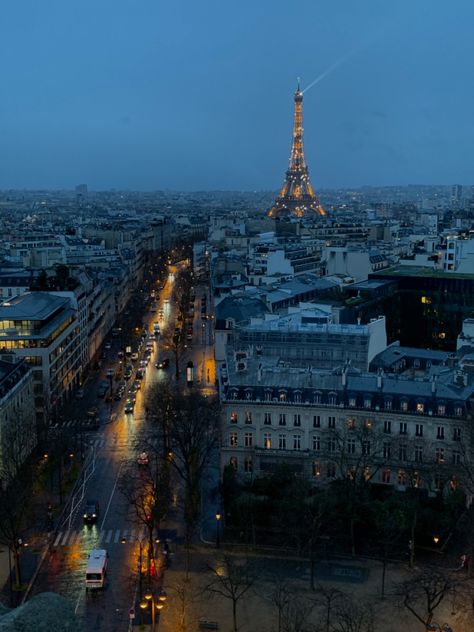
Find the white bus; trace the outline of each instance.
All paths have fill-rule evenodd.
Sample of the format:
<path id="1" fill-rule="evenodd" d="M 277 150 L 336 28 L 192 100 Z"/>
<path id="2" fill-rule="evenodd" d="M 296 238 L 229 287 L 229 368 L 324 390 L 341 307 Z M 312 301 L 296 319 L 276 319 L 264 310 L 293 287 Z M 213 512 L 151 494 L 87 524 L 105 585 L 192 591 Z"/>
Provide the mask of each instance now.
<path id="1" fill-rule="evenodd" d="M 105 578 L 108 560 L 108 552 L 104 549 L 98 549 L 96 550 L 92 550 L 89 555 L 86 571 L 86 577 L 85 582 L 86 588 L 103 588 L 105 583 Z"/>

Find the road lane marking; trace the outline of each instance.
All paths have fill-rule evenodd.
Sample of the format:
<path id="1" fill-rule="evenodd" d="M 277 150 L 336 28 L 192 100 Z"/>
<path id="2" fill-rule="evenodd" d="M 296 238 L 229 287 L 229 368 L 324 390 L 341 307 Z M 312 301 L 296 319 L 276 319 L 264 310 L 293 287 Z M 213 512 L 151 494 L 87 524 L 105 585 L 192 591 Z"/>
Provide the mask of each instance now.
<path id="1" fill-rule="evenodd" d="M 113 530 L 109 530 L 105 540 L 106 545 L 107 544 L 109 544 L 112 536 Z"/>
<path id="2" fill-rule="evenodd" d="M 60 540 L 64 532 L 60 531 L 57 536 L 54 542 L 53 546 L 58 546 Z"/>
<path id="3" fill-rule="evenodd" d="M 108 514 L 116 488 L 118 483 L 122 467 L 123 467 L 123 462 L 122 462 L 119 467 L 114 485 L 107 506 L 102 523 L 100 527 L 101 532 L 103 528 Z"/>
<path id="4" fill-rule="evenodd" d="M 114 543 L 117 544 L 119 539 L 120 533 L 120 529 L 117 529 L 115 535 L 114 539 Z"/>
<path id="5" fill-rule="evenodd" d="M 68 530 L 67 530 L 64 535 L 64 537 L 61 543 L 62 546 L 64 546 L 68 540 L 68 539 L 71 534 L 72 533 Z"/>

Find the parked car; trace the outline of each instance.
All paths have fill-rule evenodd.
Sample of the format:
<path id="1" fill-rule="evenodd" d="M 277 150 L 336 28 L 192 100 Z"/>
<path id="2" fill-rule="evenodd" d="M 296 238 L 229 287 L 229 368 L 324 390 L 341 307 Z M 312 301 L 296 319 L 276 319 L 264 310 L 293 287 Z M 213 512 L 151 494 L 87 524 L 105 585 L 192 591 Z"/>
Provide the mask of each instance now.
<path id="1" fill-rule="evenodd" d="M 134 362 L 138 361 L 139 357 L 139 354 L 136 352 L 135 352 L 131 354 L 131 360 Z"/>
<path id="2" fill-rule="evenodd" d="M 133 399 L 128 399 L 126 403 L 125 410 L 125 414 L 132 414 L 134 411 L 134 401 L 131 400 Z"/>

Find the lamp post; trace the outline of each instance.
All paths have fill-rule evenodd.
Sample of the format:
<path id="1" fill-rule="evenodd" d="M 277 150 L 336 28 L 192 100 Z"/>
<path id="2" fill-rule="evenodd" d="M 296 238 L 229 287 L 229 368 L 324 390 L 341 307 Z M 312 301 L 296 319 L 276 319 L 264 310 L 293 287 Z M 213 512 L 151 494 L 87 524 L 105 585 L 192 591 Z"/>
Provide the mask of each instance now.
<path id="1" fill-rule="evenodd" d="M 216 513 L 215 517 L 216 519 L 216 548 L 220 548 L 220 525 L 221 517 L 222 517 L 220 513 Z"/>
<path id="2" fill-rule="evenodd" d="M 167 593 L 163 590 L 161 590 L 156 599 L 153 593 L 149 590 L 147 590 L 142 601 L 140 601 L 140 607 L 142 612 L 148 608 L 148 604 L 151 604 L 151 609 L 152 625 L 151 630 L 154 632 L 155 628 L 155 622 L 156 610 L 161 611 L 167 598 Z"/>
<path id="3" fill-rule="evenodd" d="M 139 584 L 139 598 L 141 602 L 142 596 L 142 558 L 143 546 L 143 542 L 141 539 L 137 539 L 137 541 L 139 545 L 138 568 Z M 124 537 L 122 537 L 121 542 L 122 544 L 126 544 L 128 540 Z"/>

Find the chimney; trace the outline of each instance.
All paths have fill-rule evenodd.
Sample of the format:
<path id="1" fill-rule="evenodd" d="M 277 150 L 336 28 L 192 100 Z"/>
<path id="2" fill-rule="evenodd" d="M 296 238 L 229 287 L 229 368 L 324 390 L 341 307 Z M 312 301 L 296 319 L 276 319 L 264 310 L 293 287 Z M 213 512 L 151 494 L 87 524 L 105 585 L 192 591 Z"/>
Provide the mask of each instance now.
<path id="1" fill-rule="evenodd" d="M 379 369 L 377 377 L 377 387 L 379 390 L 382 389 L 383 379 L 383 369 Z"/>

